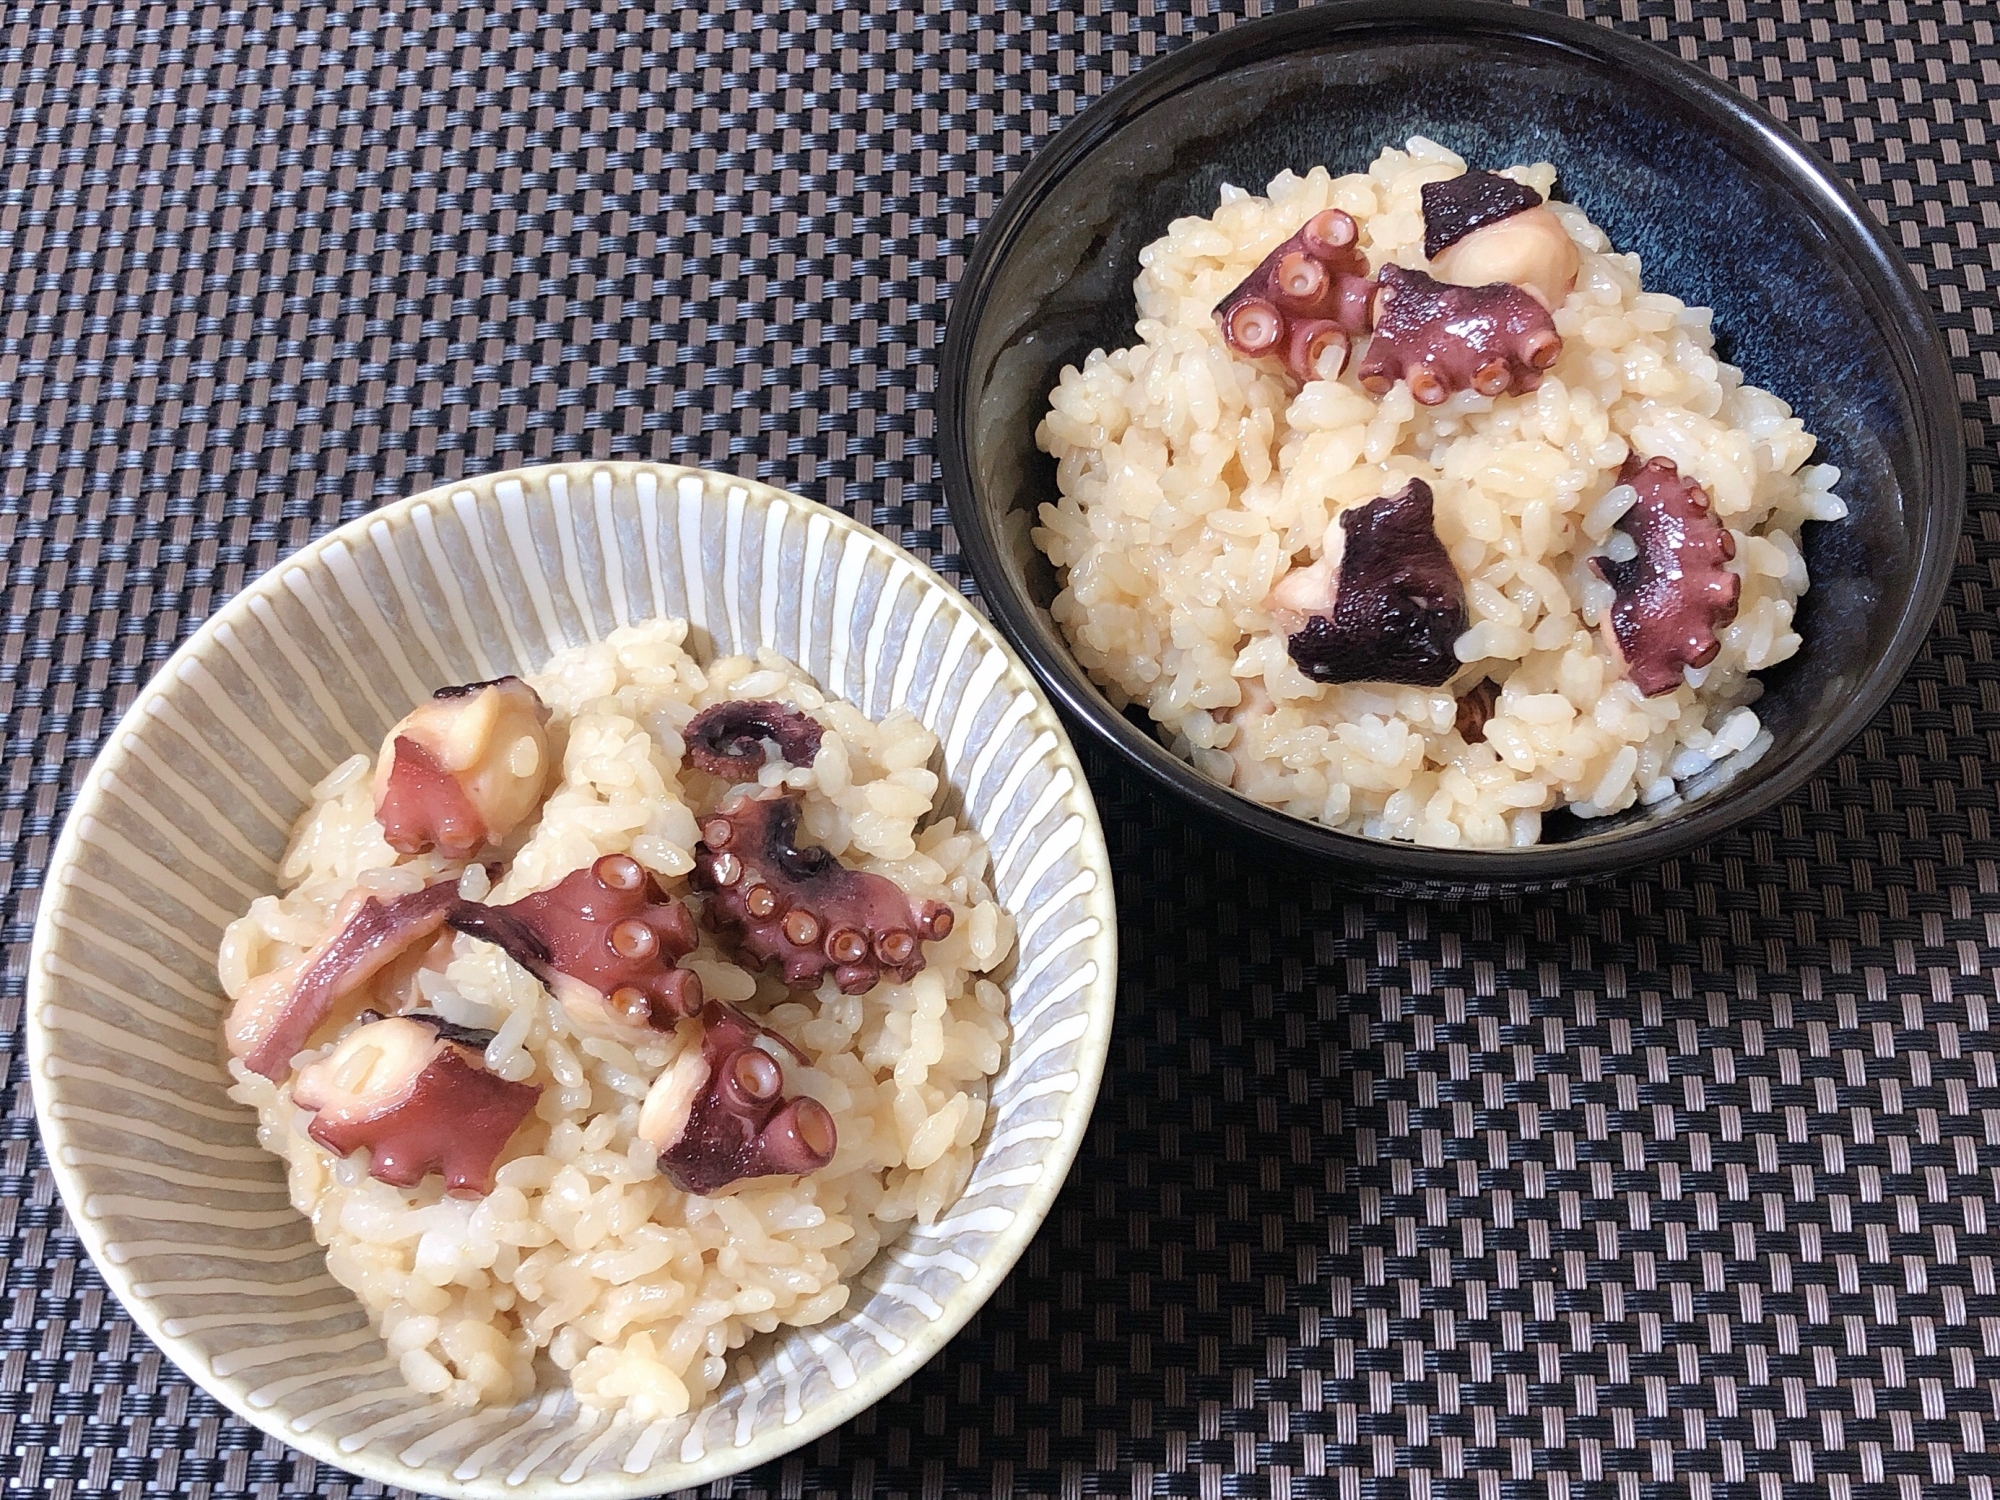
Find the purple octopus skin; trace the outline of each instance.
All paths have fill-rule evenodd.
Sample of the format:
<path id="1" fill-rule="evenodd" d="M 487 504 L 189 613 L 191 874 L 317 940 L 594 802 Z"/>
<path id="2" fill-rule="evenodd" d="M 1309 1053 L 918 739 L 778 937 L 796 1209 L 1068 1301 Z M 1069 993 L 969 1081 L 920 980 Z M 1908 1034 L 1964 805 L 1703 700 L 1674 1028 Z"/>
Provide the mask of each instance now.
<path id="1" fill-rule="evenodd" d="M 540 1096 L 540 1085 L 505 1081 L 486 1070 L 480 1051 L 492 1033 L 472 1032 L 421 1012 L 386 1018 L 367 1013 L 363 1024 L 343 1037 L 330 1054 L 302 1070 L 294 1089 L 293 1101 L 314 1114 L 307 1132 L 314 1141 L 343 1157 L 363 1148 L 370 1153 L 369 1175 L 392 1186 L 412 1187 L 434 1171 L 442 1176 L 446 1193 L 458 1197 L 479 1197 L 491 1190 L 494 1163 Z M 357 1084 L 343 1081 L 356 1064 L 363 1075 Z"/>
<path id="2" fill-rule="evenodd" d="M 776 701 L 760 700 L 718 703 L 696 714 L 684 733 L 689 759 L 698 769 L 717 777 L 750 778 L 766 763 L 765 739 L 775 742 L 787 763 L 802 768 L 812 765 L 820 747 L 824 727 L 803 712 Z"/>
<path id="3" fill-rule="evenodd" d="M 1632 454 L 1620 470 L 1619 483 L 1632 486 L 1639 496 L 1617 525 L 1637 543 L 1637 556 L 1622 563 L 1601 555 L 1591 558 L 1592 568 L 1616 593 L 1602 623 L 1604 638 L 1643 695 L 1650 697 L 1669 693 L 1684 682 L 1686 668 L 1707 666 L 1721 649 L 1717 631 L 1736 617 L 1742 579 L 1722 566 L 1736 555 L 1734 538 L 1715 515 L 1705 491 L 1663 456 L 1644 461 Z"/>
<path id="4" fill-rule="evenodd" d="M 1467 745 L 1483 743 L 1485 739 L 1485 727 L 1497 708 L 1498 686 L 1489 680 L 1482 680 L 1464 691 L 1457 699 L 1454 727 Z"/>
<path id="5" fill-rule="evenodd" d="M 1433 493 L 1425 482 L 1412 478 L 1403 490 L 1340 514 L 1343 542 L 1330 611 L 1314 614 L 1287 640 L 1288 652 L 1305 676 L 1323 683 L 1386 682 L 1430 687 L 1442 685 L 1459 669 L 1453 645 L 1469 624 L 1462 583 L 1434 528 Z"/>
<path id="6" fill-rule="evenodd" d="M 1454 178 L 1423 184 L 1419 192 L 1425 227 L 1424 252 L 1426 259 L 1434 259 L 1444 250 L 1480 228 L 1541 205 L 1544 200 L 1536 190 L 1495 173 L 1476 169 Z"/>
<path id="7" fill-rule="evenodd" d="M 567 1002 L 581 986 L 583 997 L 605 1007 L 615 1019 L 636 1026 L 666 1029 L 702 1008 L 703 996 L 698 976 L 675 965 L 697 945 L 695 921 L 682 903 L 667 899 L 645 869 L 627 855 L 610 854 L 566 876 L 554 886 L 501 907 L 463 901 L 448 919 L 456 930 L 496 944 Z"/>
<path id="8" fill-rule="evenodd" d="M 1385 264 L 1380 273 L 1375 332 L 1356 371 L 1363 388 L 1380 396 L 1399 379 L 1407 378 L 1413 397 L 1423 405 L 1438 405 L 1455 392 L 1469 388 L 1489 397 L 1532 391 L 1561 354 L 1562 342 L 1547 308 L 1521 288 L 1505 282 L 1470 288 L 1442 283 L 1422 272 Z"/>
<path id="9" fill-rule="evenodd" d="M 906 982 L 925 966 L 921 942 L 945 938 L 954 924 L 950 906 L 936 901 L 913 903 L 898 885 L 883 876 L 849 869 L 824 847 L 797 844 L 800 804 L 794 797 L 759 798 L 740 792 L 704 822 L 693 879 L 696 886 L 712 893 L 706 907 L 708 924 L 729 936 L 748 967 L 778 961 L 788 985 L 813 985 L 830 969 L 842 994 L 864 994 L 889 973 Z"/>
<path id="10" fill-rule="evenodd" d="M 344 999 L 354 995 L 381 971 L 419 943 L 437 935 L 459 903 L 455 882 L 448 880 L 386 901 L 374 895 L 365 897 L 336 932 L 305 959 L 284 993 L 239 1003 L 230 1015 L 227 1032 L 230 1049 L 253 1071 L 274 1080 L 284 1077 L 290 1062 Z"/>
<path id="11" fill-rule="evenodd" d="M 440 688 L 392 729 L 382 752 L 375 782 L 376 817 L 390 846 L 402 854 L 419 854 L 434 848 L 450 859 L 468 859 L 488 844 L 503 842 L 539 802 L 548 764 L 546 734 L 549 710 L 521 678 L 507 677 Z M 479 715 L 481 698 L 490 693 L 487 744 L 471 763 L 449 766 L 439 758 L 465 714 Z M 525 733 L 535 746 L 535 769 L 522 774 L 508 763 L 515 740 Z"/>
<path id="12" fill-rule="evenodd" d="M 658 1168 L 681 1191 L 706 1196 L 739 1179 L 814 1172 L 829 1163 L 838 1144 L 835 1122 L 826 1107 L 810 1097 L 784 1097 L 784 1064 L 758 1041 L 770 1037 L 798 1056 L 790 1044 L 729 1008 L 712 1001 L 701 1012 L 703 1056 L 708 1075 L 690 1110 L 685 1126 L 673 1140 L 651 1142 L 660 1148 Z"/>
<path id="13" fill-rule="evenodd" d="M 1320 360 L 1330 349 L 1341 355 L 1332 375 L 1345 368 L 1350 339 L 1368 331 L 1373 288 L 1353 217 L 1336 208 L 1313 215 L 1297 232 L 1273 250 L 1214 310 L 1228 346 L 1250 357 L 1274 356 L 1302 383 L 1321 377 Z"/>
<path id="14" fill-rule="evenodd" d="M 376 812 L 387 842 L 400 853 L 415 854 L 436 847 L 449 859 L 468 858 L 488 842 L 485 824 L 469 797 L 426 746 L 411 737 L 399 736 L 392 741 L 393 768 Z"/>

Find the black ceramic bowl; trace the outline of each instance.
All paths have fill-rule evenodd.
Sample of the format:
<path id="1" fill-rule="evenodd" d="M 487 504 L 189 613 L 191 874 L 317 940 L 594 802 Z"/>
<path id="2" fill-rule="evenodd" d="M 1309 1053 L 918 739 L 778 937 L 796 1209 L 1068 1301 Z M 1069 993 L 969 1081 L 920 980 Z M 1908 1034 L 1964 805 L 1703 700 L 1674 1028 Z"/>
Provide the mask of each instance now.
<path id="1" fill-rule="evenodd" d="M 1090 106 L 1032 161 L 982 234 L 951 304 L 939 405 L 944 485 L 966 557 L 996 620 L 1069 714 L 1154 782 L 1232 826 L 1379 888 L 1472 890 L 1546 885 L 1657 862 L 1785 798 L 1861 730 L 1901 680 L 1939 604 L 1962 521 L 1964 454 L 1953 381 L 1926 304 L 1902 260 L 1861 203 L 1802 143 L 1733 91 L 1641 41 L 1576 20 L 1465 0 L 1338 0 L 1227 31 L 1183 48 Z M 1792 405 L 1842 472 L 1847 521 L 1807 526 L 1803 544 L 1813 579 L 1797 620 L 1806 644 L 1794 660 L 1767 672 L 1758 712 L 1776 742 L 1754 765 L 1667 810 L 1592 821 L 1551 814 L 1541 845 L 1525 851 L 1439 851 L 1344 834 L 1258 805 L 1207 779 L 1160 744 L 1140 710 L 1121 716 L 1078 667 L 1048 612 L 1058 580 L 1028 536 L 1037 506 L 1056 497 L 1054 467 L 1033 436 L 1063 366 L 1133 341 L 1137 253 L 1179 216 L 1212 212 L 1224 181 L 1257 191 L 1282 168 L 1351 171 L 1414 134 L 1430 136 L 1478 165 L 1547 160 L 1559 166 L 1558 195 L 1583 207 L 1619 249 L 1641 254 L 1649 287 L 1713 309 L 1721 354 Z"/>

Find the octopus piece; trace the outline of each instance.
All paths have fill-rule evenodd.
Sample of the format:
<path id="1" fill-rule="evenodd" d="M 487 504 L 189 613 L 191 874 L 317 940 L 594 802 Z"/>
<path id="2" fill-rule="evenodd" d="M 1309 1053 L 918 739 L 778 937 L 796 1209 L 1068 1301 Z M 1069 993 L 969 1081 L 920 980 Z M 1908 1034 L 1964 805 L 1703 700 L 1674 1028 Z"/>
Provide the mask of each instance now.
<path id="1" fill-rule="evenodd" d="M 776 744 L 783 758 L 794 767 L 811 766 L 822 742 L 823 726 L 797 709 L 773 700 L 718 703 L 698 713 L 684 732 L 689 760 L 699 769 L 713 776 L 750 779 L 767 763 L 766 739 Z"/>
<path id="2" fill-rule="evenodd" d="M 788 985 L 813 985 L 830 969 L 842 994 L 864 994 L 889 973 L 906 982 L 925 966 L 921 942 L 947 937 L 954 921 L 950 906 L 933 900 L 914 904 L 898 885 L 881 875 L 848 869 L 825 847 L 797 843 L 801 805 L 794 797 L 759 798 L 740 792 L 704 823 L 694 871 L 695 886 L 713 893 L 706 907 L 709 924 L 729 936 L 745 965 L 781 962 Z"/>
<path id="3" fill-rule="evenodd" d="M 1452 646 L 1469 625 L 1463 585 L 1435 530 L 1433 493 L 1424 481 L 1412 478 L 1402 490 L 1341 512 L 1327 530 L 1321 559 L 1284 577 L 1273 591 L 1270 605 L 1288 631 L 1288 653 L 1306 676 L 1322 683 L 1372 681 L 1424 686 L 1441 686 L 1459 667 Z"/>
<path id="4" fill-rule="evenodd" d="M 1454 726 L 1456 731 L 1467 745 L 1483 743 L 1485 739 L 1485 727 L 1497 708 L 1498 688 L 1492 681 L 1483 679 L 1474 684 L 1458 697 Z"/>
<path id="5" fill-rule="evenodd" d="M 1446 285 L 1423 273 L 1391 264 L 1381 268 L 1374 336 L 1356 370 L 1361 385 L 1376 396 L 1386 393 L 1398 379 L 1407 379 L 1412 396 L 1423 405 L 1438 405 L 1455 392 L 1469 388 L 1489 397 L 1532 391 L 1561 354 L 1562 342 L 1547 308 L 1518 286 L 1501 283 L 1478 286 Z"/>
<path id="6" fill-rule="evenodd" d="M 676 1187 L 691 1194 L 708 1195 L 737 1180 L 774 1175 L 811 1173 L 830 1162 L 838 1142 L 834 1119 L 824 1105 L 809 1097 L 785 1098 L 785 1053 L 803 1065 L 806 1060 L 789 1042 L 720 1003 L 710 1002 L 700 1013 L 701 1040 L 656 1079 L 642 1107 L 637 1133 L 659 1151 L 658 1168 Z"/>
<path id="7" fill-rule="evenodd" d="M 448 859 L 468 859 L 486 845 L 502 842 L 539 805 L 551 765 L 546 729 L 550 711 L 520 678 L 511 677 L 441 689 L 388 732 L 378 758 L 374 786 L 376 816 L 391 847 L 404 854 L 419 854 L 434 848 Z"/>
<path id="8" fill-rule="evenodd" d="M 1742 579 L 1722 566 L 1736 555 L 1734 538 L 1714 514 L 1705 491 L 1664 456 L 1642 461 L 1634 454 L 1622 466 L 1618 482 L 1634 487 L 1638 497 L 1617 524 L 1636 543 L 1636 556 L 1622 562 L 1603 555 L 1591 557 L 1592 568 L 1616 593 L 1601 622 L 1605 641 L 1640 691 L 1649 698 L 1670 692 L 1683 683 L 1687 667 L 1705 667 L 1721 649 L 1717 631 L 1735 618 Z"/>
<path id="9" fill-rule="evenodd" d="M 1438 280 L 1467 287 L 1509 282 L 1522 288 L 1551 310 L 1561 306 L 1574 286 L 1580 269 L 1580 253 L 1564 226 L 1534 189 L 1493 172 L 1475 171 L 1444 181 L 1425 184 L 1421 190 L 1425 229 L 1424 253 Z"/>
<path id="10" fill-rule="evenodd" d="M 336 914 L 340 923 L 332 935 L 294 963 L 252 982 L 233 1007 L 224 1030 L 229 1051 L 255 1072 L 274 1080 L 283 1077 L 291 1061 L 342 1001 L 360 993 L 382 970 L 416 945 L 436 935 L 460 903 L 455 882 L 449 880 L 387 900 L 356 888 L 345 898 Z"/>
<path id="11" fill-rule="evenodd" d="M 443 1176 L 446 1193 L 459 1197 L 481 1196 L 491 1190 L 494 1164 L 511 1137 L 535 1105 L 541 1086 L 503 1080 L 485 1069 L 480 1052 L 492 1035 L 453 1026 L 435 1017 L 414 1013 L 366 1022 L 347 1034 L 326 1056 L 302 1069 L 293 1090 L 294 1103 L 314 1114 L 307 1133 L 315 1142 L 343 1157 L 363 1148 L 369 1153 L 369 1175 L 394 1187 L 412 1187 L 434 1171 Z"/>
<path id="12" fill-rule="evenodd" d="M 554 886 L 501 907 L 464 902 L 448 916 L 454 929 L 495 944 L 547 986 L 574 1021 L 587 1030 L 602 1030 L 602 1020 L 616 1027 L 666 1029 L 702 1008 L 703 998 L 699 977 L 675 964 L 695 948 L 698 936 L 688 908 L 662 894 L 650 873 L 626 854 L 609 854 L 569 874 Z"/>
<path id="13" fill-rule="evenodd" d="M 1214 310 L 1227 344 L 1249 357 L 1275 356 L 1299 382 L 1338 377 L 1347 362 L 1350 339 L 1368 331 L 1373 290 L 1354 219 L 1342 210 L 1326 209 L 1310 218 L 1297 232 L 1274 249 Z"/>

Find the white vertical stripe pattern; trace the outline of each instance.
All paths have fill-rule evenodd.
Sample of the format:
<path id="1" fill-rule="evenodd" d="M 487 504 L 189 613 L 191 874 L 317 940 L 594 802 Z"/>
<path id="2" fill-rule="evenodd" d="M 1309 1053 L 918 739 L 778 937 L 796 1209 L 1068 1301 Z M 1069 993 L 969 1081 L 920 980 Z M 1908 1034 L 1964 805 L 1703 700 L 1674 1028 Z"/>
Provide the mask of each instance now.
<path id="1" fill-rule="evenodd" d="M 1042 692 L 968 602 L 907 554 L 841 515 L 753 482 L 660 465 L 599 463 L 514 471 L 432 491 L 347 525 L 247 588 L 180 650 L 108 739 L 63 833 L 42 905 L 28 977 L 30 1069 L 44 1136 L 63 1197 L 97 1263 L 142 1327 L 209 1392 L 264 1430 L 367 1478 L 437 1495 L 608 1500 L 697 1486 L 805 1443 L 910 1377 L 981 1304 L 1045 1215 L 1080 1142 L 1104 1059 L 1113 1002 L 1116 924 L 1101 831 L 1073 753 Z M 907 707 L 940 737 L 943 778 L 994 853 L 996 890 L 1023 934 L 1009 994 L 1014 1031 L 979 1161 L 962 1199 L 935 1230 L 913 1229 L 865 1271 L 840 1318 L 751 1346 L 757 1369 L 693 1417 L 652 1425 L 591 1418 L 563 1392 L 542 1392 L 506 1412 L 467 1413 L 407 1392 L 356 1304 L 330 1283 L 302 1216 L 247 1205 L 285 1192 L 281 1163 L 255 1148 L 254 1116 L 224 1098 L 214 953 L 224 920 L 270 880 L 283 830 L 304 808 L 307 787 L 355 749 L 370 748 L 440 670 L 485 677 L 537 668 L 553 647 L 598 639 L 637 614 L 685 614 L 698 650 L 776 650 L 876 717 Z M 321 1293 L 310 1308 L 271 1309 L 302 1287 Z"/>

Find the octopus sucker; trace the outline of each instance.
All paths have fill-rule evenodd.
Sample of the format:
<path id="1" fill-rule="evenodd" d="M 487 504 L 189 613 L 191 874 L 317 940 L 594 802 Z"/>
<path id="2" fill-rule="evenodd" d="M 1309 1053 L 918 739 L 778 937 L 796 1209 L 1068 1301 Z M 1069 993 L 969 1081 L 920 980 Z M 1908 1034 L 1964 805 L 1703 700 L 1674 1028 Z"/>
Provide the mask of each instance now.
<path id="1" fill-rule="evenodd" d="M 705 910 L 710 925 L 730 938 L 746 966 L 781 963 L 787 984 L 813 985 L 830 970 L 841 993 L 863 994 L 888 974 L 906 982 L 925 966 L 921 943 L 947 937 L 954 922 L 950 906 L 938 901 L 914 902 L 887 877 L 847 868 L 826 848 L 797 842 L 801 803 L 792 796 L 760 797 L 739 791 L 703 823 L 694 876 L 695 886 L 711 893 Z"/>
<path id="2" fill-rule="evenodd" d="M 766 763 L 765 740 L 774 743 L 787 763 L 799 767 L 810 767 L 818 753 L 824 732 L 821 724 L 799 710 L 772 700 L 717 703 L 697 714 L 684 732 L 688 758 L 697 768 L 712 775 L 742 779 L 754 776 Z"/>
<path id="3" fill-rule="evenodd" d="M 1420 190 L 1425 226 L 1424 254 L 1438 280 L 1473 287 L 1506 282 L 1520 287 L 1550 309 L 1561 306 L 1574 286 L 1581 267 L 1581 253 L 1558 218 L 1534 189 L 1493 172 L 1473 171 L 1451 179 L 1424 184 Z"/>
<path id="4" fill-rule="evenodd" d="M 1391 264 L 1381 268 L 1374 335 L 1356 369 L 1362 388 L 1380 396 L 1399 379 L 1407 379 L 1412 396 L 1423 405 L 1438 405 L 1460 390 L 1471 389 L 1489 397 L 1533 391 L 1560 356 L 1563 343 L 1546 306 L 1518 286 L 1502 283 L 1478 286 L 1447 285 L 1424 273 Z"/>
<path id="5" fill-rule="evenodd" d="M 388 966 L 418 944 L 437 935 L 460 902 L 455 882 L 449 880 L 389 899 L 357 890 L 341 903 L 334 932 L 294 964 L 255 980 L 233 1006 L 225 1028 L 228 1049 L 252 1070 L 274 1081 L 283 1077 L 291 1062 L 342 1001 L 357 995 Z"/>
<path id="6" fill-rule="evenodd" d="M 401 854 L 414 855 L 434 849 L 449 859 L 468 859 L 489 845 L 503 843 L 539 805 L 552 765 L 547 738 L 548 708 L 522 679 L 510 677 L 443 688 L 390 729 L 382 744 L 374 779 L 375 812 L 387 843 Z"/>
<path id="7" fill-rule="evenodd" d="M 1327 528 L 1321 559 L 1284 577 L 1272 593 L 1271 606 L 1287 633 L 1287 651 L 1306 677 L 1325 683 L 1376 681 L 1422 686 L 1441 686 L 1459 669 L 1453 645 L 1469 624 L 1463 584 L 1435 530 L 1433 493 L 1424 481 L 1412 478 L 1400 491 L 1342 511 Z"/>
<path id="8" fill-rule="evenodd" d="M 642 1106 L 637 1133 L 659 1152 L 658 1169 L 681 1191 L 707 1196 L 740 1179 L 817 1171 L 831 1160 L 838 1143 L 835 1121 L 824 1105 L 809 1097 L 785 1097 L 786 1076 L 782 1050 L 803 1066 L 806 1060 L 789 1041 L 713 1000 L 699 1012 L 700 1046 L 659 1076 Z"/>
<path id="9" fill-rule="evenodd" d="M 1642 461 L 1635 453 L 1627 458 L 1617 481 L 1634 489 L 1638 496 L 1617 524 L 1636 544 L 1636 555 L 1623 562 L 1601 554 L 1590 558 L 1592 568 L 1615 592 L 1601 625 L 1605 642 L 1639 690 L 1648 698 L 1671 692 L 1685 681 L 1686 668 L 1707 666 L 1721 650 L 1718 631 L 1736 617 L 1742 579 L 1723 565 L 1735 557 L 1735 540 L 1714 512 L 1704 489 L 1664 456 Z"/>
<path id="10" fill-rule="evenodd" d="M 366 1021 L 343 1037 L 327 1055 L 302 1069 L 293 1088 L 293 1102 L 314 1115 L 306 1133 L 317 1143 L 342 1157 L 366 1148 L 371 1176 L 396 1187 L 412 1187 L 434 1171 L 442 1176 L 448 1195 L 480 1196 L 491 1190 L 494 1163 L 539 1098 L 541 1086 L 504 1080 L 487 1071 L 479 1051 L 491 1035 L 471 1032 L 426 1015 L 409 1014 Z"/>
<path id="11" fill-rule="evenodd" d="M 1249 357 L 1274 356 L 1301 382 L 1337 376 L 1346 365 L 1350 340 L 1368 331 L 1373 286 L 1353 218 L 1340 209 L 1320 211 L 1270 253 L 1214 310 L 1229 347 Z"/>
<path id="12" fill-rule="evenodd" d="M 598 1030 L 605 1019 L 617 1027 L 666 1029 L 702 1008 L 703 998 L 699 977 L 676 964 L 696 947 L 698 935 L 687 906 L 664 895 L 649 872 L 626 854 L 607 854 L 551 886 L 502 907 L 463 902 L 448 918 L 454 929 L 495 944 L 549 987 L 579 1027 Z"/>

